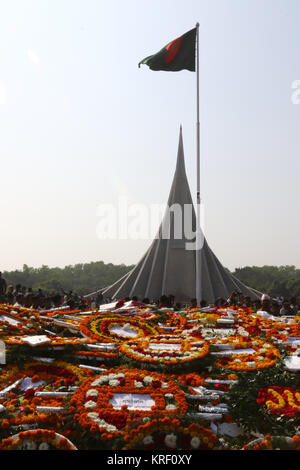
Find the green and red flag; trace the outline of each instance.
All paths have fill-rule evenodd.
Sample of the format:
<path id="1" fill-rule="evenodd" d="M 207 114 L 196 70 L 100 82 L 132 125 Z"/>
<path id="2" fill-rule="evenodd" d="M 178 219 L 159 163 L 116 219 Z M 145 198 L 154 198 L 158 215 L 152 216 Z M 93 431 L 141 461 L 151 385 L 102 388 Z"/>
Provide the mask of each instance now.
<path id="1" fill-rule="evenodd" d="M 195 71 L 195 62 L 196 40 L 196 27 L 169 43 L 157 53 L 147 57 L 141 61 L 138 65 L 144 64 L 148 65 L 151 70 L 158 71 L 177 71 L 184 70 Z"/>

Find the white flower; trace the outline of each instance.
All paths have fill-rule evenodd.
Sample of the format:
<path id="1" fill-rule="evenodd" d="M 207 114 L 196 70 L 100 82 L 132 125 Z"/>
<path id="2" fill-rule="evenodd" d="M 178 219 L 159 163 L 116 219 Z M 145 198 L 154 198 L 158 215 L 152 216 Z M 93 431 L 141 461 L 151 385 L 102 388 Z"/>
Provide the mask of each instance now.
<path id="1" fill-rule="evenodd" d="M 104 427 L 108 430 L 106 431 L 112 432 L 117 431 L 117 428 L 115 426 L 111 425 L 109 425 L 105 420 L 101 420 L 100 419 L 99 424 L 100 429 L 102 427 Z"/>
<path id="2" fill-rule="evenodd" d="M 194 449 L 197 449 L 199 446 L 201 442 L 199 438 L 195 436 L 191 439 L 190 445 L 191 443 L 191 447 Z"/>
<path id="3" fill-rule="evenodd" d="M 86 402 L 84 405 L 85 408 L 93 409 L 97 407 L 97 406 L 95 402 L 90 400 L 91 401 Z"/>
<path id="4" fill-rule="evenodd" d="M 119 383 L 119 380 L 115 379 L 111 379 L 110 381 L 109 379 L 109 384 L 110 386 L 114 386 L 114 387 L 119 385 L 120 381 Z"/>
<path id="5" fill-rule="evenodd" d="M 151 418 L 147 417 L 145 417 L 142 419 L 143 423 L 147 423 L 147 422 L 151 421 Z"/>
<path id="6" fill-rule="evenodd" d="M 170 404 L 166 406 L 166 410 L 175 410 L 177 407 L 175 405 L 171 404 Z"/>
<path id="7" fill-rule="evenodd" d="M 170 447 L 171 448 L 176 448 L 176 446 L 177 436 L 172 433 L 167 435 L 166 434 L 165 441 L 166 446 Z"/>
<path id="8" fill-rule="evenodd" d="M 117 374 L 112 373 L 107 376 L 107 377 L 109 380 L 113 380 L 117 378 Z"/>
<path id="9" fill-rule="evenodd" d="M 238 327 L 237 331 L 238 333 L 238 335 L 243 336 L 249 336 L 249 333 L 242 327 Z"/>
<path id="10" fill-rule="evenodd" d="M 153 439 L 151 435 L 147 436 L 143 439 L 143 444 L 146 445 L 151 444 L 153 441 Z"/>
<path id="11" fill-rule="evenodd" d="M 140 388 L 144 387 L 144 384 L 142 382 L 138 381 L 134 381 L 134 384 L 136 388 Z"/>
<path id="12" fill-rule="evenodd" d="M 44 442 L 39 445 L 39 449 L 37 450 L 49 450 L 49 445 L 45 442 Z"/>
<path id="13" fill-rule="evenodd" d="M 117 431 L 117 428 L 115 426 L 111 425 L 110 425 L 104 420 L 103 419 L 99 420 L 99 424 L 98 422 L 100 428 L 103 427 L 104 427 L 109 431 Z"/>
<path id="14" fill-rule="evenodd" d="M 168 393 L 164 395 L 166 396 L 164 397 L 168 398 L 172 398 L 175 396 L 171 393 Z"/>
<path id="15" fill-rule="evenodd" d="M 151 384 L 154 379 L 153 378 L 149 376 L 145 376 L 143 380 L 145 383 L 146 384 Z"/>
<path id="16" fill-rule="evenodd" d="M 168 383 L 165 383 L 165 382 L 161 384 L 161 388 L 168 388 L 169 384 L 168 386 Z"/>
<path id="17" fill-rule="evenodd" d="M 99 421 L 99 418 L 98 413 L 94 412 L 91 412 L 86 415 L 92 420 L 95 421 Z"/>
<path id="18" fill-rule="evenodd" d="M 108 432 L 112 432 L 117 431 L 117 428 L 115 426 L 111 425 L 107 425 L 106 428 Z"/>
<path id="19" fill-rule="evenodd" d="M 98 396 L 98 391 L 94 389 L 89 389 L 86 394 L 87 397 L 91 396 L 94 397 Z"/>
<path id="20" fill-rule="evenodd" d="M 93 386 L 97 386 L 101 385 L 107 381 L 109 379 L 106 377 L 99 377 L 101 378 L 97 378 L 91 385 Z"/>
<path id="21" fill-rule="evenodd" d="M 253 362 L 248 362 L 246 363 L 248 367 L 256 367 L 257 366 L 256 362 L 252 361 Z"/>

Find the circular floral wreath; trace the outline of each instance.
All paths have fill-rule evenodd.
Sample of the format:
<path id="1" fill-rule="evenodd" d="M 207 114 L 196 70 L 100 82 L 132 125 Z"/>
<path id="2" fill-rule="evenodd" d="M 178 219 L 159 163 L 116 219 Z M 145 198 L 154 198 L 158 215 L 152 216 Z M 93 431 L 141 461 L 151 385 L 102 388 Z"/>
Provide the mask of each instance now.
<path id="1" fill-rule="evenodd" d="M 28 377 L 34 378 L 36 382 L 42 380 L 48 383 L 60 382 L 63 381 L 66 386 L 80 383 L 85 380 L 90 372 L 64 361 L 55 361 L 55 363 L 51 364 L 40 361 L 31 361 L 24 364 L 23 369 L 15 365 L 8 365 L 4 371 L 1 371 L 0 378 L 0 388 L 9 386 L 21 378 Z"/>
<path id="2" fill-rule="evenodd" d="M 277 360 L 280 356 L 280 352 L 272 345 L 256 338 L 248 338 L 237 336 L 238 337 L 221 338 L 213 339 L 209 341 L 210 344 L 216 346 L 226 345 L 231 346 L 232 350 L 239 349 L 245 349 L 250 348 L 254 350 L 254 352 L 250 354 L 232 354 L 227 357 L 223 357 L 216 361 L 215 365 L 220 368 L 231 369 L 239 371 L 244 371 L 268 368 L 276 364 Z"/>
<path id="3" fill-rule="evenodd" d="M 128 424 L 145 417 L 167 416 L 174 417 L 186 415 L 188 407 L 184 393 L 178 385 L 164 375 L 137 369 L 110 369 L 99 376 L 89 379 L 83 383 L 70 400 L 69 410 L 81 427 L 88 429 L 93 433 L 100 432 L 104 441 L 123 434 L 125 429 Z"/>
<path id="4" fill-rule="evenodd" d="M 15 379 L 23 378 L 27 377 L 31 378 L 32 385 L 23 392 L 14 390 L 5 395 L 2 401 L 6 410 L 6 416 L 0 424 L 0 428 L 7 429 L 13 425 L 25 425 L 38 423 L 54 425 L 63 419 L 60 413 L 48 413 L 44 411 L 43 407 L 54 407 L 59 411 L 65 408 L 65 396 L 46 396 L 42 395 L 36 396 L 36 392 L 52 392 L 58 390 L 62 390 L 67 391 L 69 386 L 78 385 L 90 375 L 92 371 L 80 368 L 62 361 L 58 361 L 53 364 L 47 364 L 37 361 L 25 363 L 24 368 L 19 370 L 15 376 L 11 376 L 11 382 Z M 17 372 L 13 366 L 12 372 Z"/>
<path id="5" fill-rule="evenodd" d="M 17 315 L 8 311 L 4 310 L 0 310 L 0 337 L 5 339 L 13 335 L 20 335 L 18 336 L 33 334 L 38 334 L 41 330 L 41 322 L 38 317 L 34 312 L 29 312 L 25 315 Z M 11 321 L 8 320 L 11 319 Z"/>
<path id="6" fill-rule="evenodd" d="M 163 321 L 161 326 L 166 327 L 174 328 L 173 332 L 176 334 L 177 333 L 181 332 L 185 326 L 187 322 L 187 321 L 186 317 L 179 314 L 175 312 L 166 312 L 166 316 L 165 321 Z"/>
<path id="7" fill-rule="evenodd" d="M 19 367 L 15 365 L 7 365 L 5 369 L 1 370 L 0 377 L 0 392 L 2 388 L 5 388 L 11 385 L 15 382 L 22 377 L 22 371 L 20 371 Z"/>
<path id="8" fill-rule="evenodd" d="M 135 335 L 135 338 L 159 334 L 155 327 L 140 319 L 131 319 L 118 316 L 100 316 L 98 317 L 88 318 L 81 322 L 80 327 L 81 333 L 85 336 L 90 337 L 99 341 L 108 342 L 117 342 L 127 340 L 129 335 Z M 123 334 L 117 332 L 112 329 L 123 329 Z"/>
<path id="9" fill-rule="evenodd" d="M 300 450 L 300 446 L 299 445 L 300 441 L 299 436 L 296 435 L 291 438 L 284 436 L 275 436 L 267 435 L 262 438 L 259 438 L 253 441 L 246 445 L 244 445 L 243 450 L 260 450 L 258 451 L 265 450 Z"/>
<path id="10" fill-rule="evenodd" d="M 276 341 L 280 340 L 285 342 L 288 341 L 288 337 L 295 338 L 299 338 L 300 336 L 300 323 L 284 324 L 280 323 L 276 323 L 265 333 L 266 337 L 266 338 L 270 338 L 271 340 Z"/>
<path id="11" fill-rule="evenodd" d="M 122 450 L 152 450 L 156 449 L 171 450 L 177 449 L 184 450 L 211 450 L 220 449 L 220 444 L 217 437 L 209 430 L 200 425 L 192 424 L 188 427 L 183 427 L 178 419 L 172 419 L 165 417 L 166 418 L 152 420 L 133 429 L 127 432 L 124 438 L 126 444 Z"/>
<path id="12" fill-rule="evenodd" d="M 257 403 L 262 406 L 266 408 L 267 413 L 275 415 L 290 417 L 294 417 L 296 415 L 300 415 L 300 391 L 291 387 L 273 386 L 260 389 L 257 399 Z"/>
<path id="13" fill-rule="evenodd" d="M 183 336 L 169 335 L 166 334 L 136 339 L 125 342 L 118 346 L 118 350 L 132 360 L 148 364 L 171 366 L 174 365 L 186 365 L 196 360 L 203 358 L 209 354 L 209 345 L 206 341 L 193 338 L 188 338 Z"/>
<path id="14" fill-rule="evenodd" d="M 231 385 L 224 397 L 224 401 L 227 405 L 230 414 L 237 424 L 248 430 L 267 434 L 286 435 L 290 436 L 296 433 L 300 425 L 300 418 L 299 413 L 294 413 L 290 415 L 281 414 L 273 412 L 265 406 L 266 401 L 270 400 L 275 403 L 279 404 L 279 395 L 276 397 L 264 392 L 270 389 L 279 390 L 281 396 L 283 390 L 293 388 L 294 392 L 298 390 L 299 379 L 297 374 L 285 372 L 283 361 L 279 361 L 271 368 L 263 369 L 251 372 L 237 372 L 238 380 Z M 285 403 L 281 402 L 282 411 Z M 283 399 L 287 402 L 287 398 Z"/>
<path id="15" fill-rule="evenodd" d="M 38 361 L 33 361 L 24 364 L 24 373 L 28 376 L 34 376 L 41 380 L 49 383 L 62 382 L 67 386 L 78 384 L 84 381 L 91 372 L 87 369 L 83 369 L 77 366 L 64 361 L 56 361 L 52 364 Z"/>
<path id="16" fill-rule="evenodd" d="M 35 430 L 30 430 L 23 432 L 2 440 L 0 444 L 0 450 L 77 450 L 77 448 L 65 437 L 50 430 L 40 429 Z"/>
<path id="17" fill-rule="evenodd" d="M 67 337 L 61 337 L 52 335 L 47 338 L 51 341 L 40 345 L 34 347 L 40 348 L 44 347 L 51 348 L 66 346 L 79 346 L 85 344 L 93 344 L 97 341 L 90 339 L 85 338 Z M 22 337 L 17 336 L 13 336 L 5 339 L 5 344 L 12 346 L 19 346 L 26 347 L 27 345 L 22 339 Z"/>

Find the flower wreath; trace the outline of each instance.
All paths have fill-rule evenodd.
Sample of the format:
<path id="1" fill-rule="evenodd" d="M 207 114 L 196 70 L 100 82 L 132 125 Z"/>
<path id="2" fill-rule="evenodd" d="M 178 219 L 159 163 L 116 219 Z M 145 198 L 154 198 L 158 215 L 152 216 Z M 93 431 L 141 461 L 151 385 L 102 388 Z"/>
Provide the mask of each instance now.
<path id="1" fill-rule="evenodd" d="M 215 376 L 211 377 L 206 371 L 199 373 L 191 373 L 179 375 L 170 375 L 170 378 L 181 385 L 185 390 L 186 388 L 186 393 L 193 395 L 197 395 L 200 393 L 196 389 L 203 387 L 208 390 L 210 390 L 212 394 L 219 390 L 226 392 L 228 391 L 231 384 L 235 382 L 239 378 L 234 374 L 228 374 L 220 376 Z M 213 378 L 213 382 L 209 381 Z M 217 381 L 220 380 L 220 383 Z"/>
<path id="2" fill-rule="evenodd" d="M 72 352 L 72 358 L 81 359 L 79 358 L 100 361 L 107 359 L 118 359 L 118 355 L 117 352 L 113 351 L 91 351 L 81 350 L 77 350 Z"/>
<path id="3" fill-rule="evenodd" d="M 74 319 L 76 318 L 70 318 L 63 316 L 64 317 L 59 317 L 55 318 L 52 320 L 52 324 L 58 327 L 67 328 L 70 330 L 77 331 L 81 330 L 80 329 L 80 324 L 82 320 L 80 318 L 77 320 Z"/>
<path id="4" fill-rule="evenodd" d="M 220 444 L 217 437 L 209 430 L 200 425 L 192 424 L 188 427 L 183 427 L 178 419 L 172 419 L 165 417 L 166 418 L 152 420 L 135 428 L 125 433 L 124 440 L 126 444 L 122 450 L 152 450 L 156 449 L 171 450 L 177 449 L 184 450 L 211 450 L 220 449 Z"/>
<path id="5" fill-rule="evenodd" d="M 299 436 L 288 437 L 284 436 L 275 436 L 267 435 L 262 438 L 259 438 L 253 441 L 246 445 L 244 445 L 243 450 L 260 450 L 258 451 L 265 450 L 300 450 L 300 446 L 299 445 L 300 441 Z"/>
<path id="6" fill-rule="evenodd" d="M 257 399 L 257 403 L 267 409 L 267 412 L 271 414 L 289 417 L 293 417 L 297 414 L 300 415 L 300 391 L 295 389 L 291 387 L 272 386 L 260 389 Z"/>
<path id="7" fill-rule="evenodd" d="M 65 437 L 50 430 L 42 429 L 38 429 L 36 430 L 30 430 L 23 432 L 2 440 L 0 444 L 0 450 L 77 450 L 77 448 Z"/>
<path id="8" fill-rule="evenodd" d="M 300 324 L 298 323 L 286 324 L 279 323 L 275 323 L 266 333 L 265 331 L 266 338 L 276 341 L 280 340 L 286 342 L 288 341 L 288 337 L 295 338 L 300 338 Z"/>
<path id="9" fill-rule="evenodd" d="M 164 335 L 150 336 L 146 338 L 141 338 L 128 341 L 123 343 L 118 346 L 118 350 L 126 356 L 135 361 L 144 363 L 153 364 L 158 366 L 163 365 L 167 366 L 174 365 L 186 365 L 196 360 L 201 359 L 208 355 L 209 351 L 209 345 L 206 341 L 193 338 L 189 338 L 182 336 L 170 335 L 166 334 Z"/>
<path id="10" fill-rule="evenodd" d="M 144 417 L 168 416 L 172 417 L 185 416 L 188 408 L 184 393 L 179 386 L 162 374 L 136 369 L 120 369 L 110 369 L 99 376 L 89 379 L 83 383 L 70 400 L 69 412 L 75 412 L 74 417 L 81 427 L 88 429 L 93 433 L 100 432 L 102 440 L 109 440 L 113 437 L 122 436 L 127 425 Z M 121 397 L 121 402 L 114 401 L 114 396 Z M 145 407 L 143 398 L 150 401 Z M 123 397 L 128 404 L 121 405 Z M 134 404 L 135 398 L 138 404 Z"/>
<path id="11" fill-rule="evenodd" d="M 98 316 L 92 318 L 90 317 L 81 322 L 80 327 L 81 333 L 85 336 L 90 337 L 99 341 L 108 342 L 117 342 L 127 340 L 128 336 L 125 335 L 127 329 L 128 335 L 134 333 L 136 338 L 158 334 L 157 328 L 140 319 L 123 318 L 122 316 Z M 112 330 L 114 328 L 123 328 L 125 334 L 123 335 L 117 333 Z"/>
<path id="12" fill-rule="evenodd" d="M 15 382 L 22 377 L 22 371 L 20 371 L 19 367 L 15 365 L 7 365 L 5 369 L 4 370 L 0 370 L 0 392 L 3 387 L 5 388 L 11 385 Z"/>
<path id="13" fill-rule="evenodd" d="M 96 340 L 85 338 L 68 337 L 52 336 L 46 336 L 50 341 L 46 343 L 35 346 L 35 347 L 40 348 L 46 347 L 47 348 L 54 348 L 58 346 L 77 346 L 85 344 L 95 344 Z M 18 336 L 14 336 L 5 340 L 5 343 L 9 345 L 24 346 L 31 347 L 25 343 L 22 339 L 23 338 Z"/>
<path id="14" fill-rule="evenodd" d="M 190 324 L 186 328 L 186 329 L 181 332 L 182 335 L 195 338 L 200 338 L 206 340 L 213 338 L 227 337 L 238 336 L 249 336 L 249 334 L 242 326 L 236 325 L 232 325 L 224 327 L 223 325 L 217 325 L 209 326 L 199 322 L 195 323 Z"/>
<path id="15" fill-rule="evenodd" d="M 162 325 L 162 326 L 176 328 L 176 330 L 174 330 L 175 334 L 178 333 L 183 330 L 183 329 L 186 325 L 187 321 L 186 317 L 175 312 L 166 312 L 167 317 L 166 318 Z"/>
<path id="16" fill-rule="evenodd" d="M 56 361 L 52 363 L 46 363 L 38 361 L 33 361 L 24 364 L 24 373 L 28 376 L 34 377 L 38 380 L 43 380 L 48 383 L 54 384 L 55 387 L 55 382 L 63 382 L 64 385 L 68 386 L 78 384 L 84 381 L 92 372 L 88 369 L 83 369 L 77 366 L 64 361 Z"/>
<path id="17" fill-rule="evenodd" d="M 229 413 L 238 425 L 248 430 L 261 433 L 280 435 L 291 435 L 295 434 L 300 424 L 300 417 L 298 412 L 288 416 L 282 414 L 280 415 L 270 412 L 264 403 L 270 398 L 274 403 L 279 403 L 279 399 L 269 394 L 262 395 L 262 390 L 274 389 L 283 390 L 291 388 L 295 390 L 299 389 L 297 374 L 289 373 L 285 371 L 283 362 L 280 359 L 273 367 L 251 372 L 237 372 L 238 381 L 231 385 L 224 398 L 225 403 L 227 404 Z M 261 400 L 261 403 L 258 402 L 258 396 Z"/>
<path id="18" fill-rule="evenodd" d="M 240 312 L 237 318 L 237 323 L 241 326 L 252 336 L 258 336 L 264 333 L 263 329 L 264 330 L 266 330 L 270 328 L 274 323 L 275 322 L 271 319 L 261 318 L 260 316 L 252 315 L 248 315 Z"/>
<path id="19" fill-rule="evenodd" d="M 36 396 L 35 393 L 40 391 L 47 392 L 56 391 L 57 389 L 61 391 L 60 387 L 64 387 L 63 390 L 67 391 L 69 386 L 79 385 L 84 380 L 94 372 L 88 369 L 83 369 L 67 363 L 63 361 L 58 361 L 53 364 L 47 364 L 38 361 L 34 361 L 25 364 L 23 369 L 19 371 L 18 378 L 22 377 L 30 377 L 33 385 L 20 395 L 13 392 L 8 393 L 8 396 L 3 399 L 3 403 L 6 409 L 7 417 L 2 421 L 1 426 L 3 429 L 8 428 L 12 425 L 34 424 L 35 423 L 55 425 L 58 421 L 63 421 L 63 416 L 59 413 L 48 413 L 36 407 L 54 407 L 60 409 L 65 408 L 65 396 Z"/>
<path id="20" fill-rule="evenodd" d="M 186 316 L 187 321 L 192 321 L 190 320 L 205 322 L 212 324 L 217 324 L 217 320 L 222 318 L 222 316 L 213 312 L 200 312 L 199 311 L 195 312 L 187 313 Z"/>
<path id="21" fill-rule="evenodd" d="M 44 362 L 36 361 L 31 361 L 24 364 L 23 368 L 13 365 L 7 365 L 5 369 L 0 374 L 0 387 L 8 387 L 20 379 L 27 377 L 34 378 L 34 382 L 43 381 L 55 387 L 58 384 L 67 386 L 80 383 L 86 379 L 91 373 L 88 369 L 83 369 L 63 361 L 57 361 L 53 364 L 45 364 Z"/>
<path id="22" fill-rule="evenodd" d="M 10 314 L 16 317 L 28 316 L 29 315 L 34 315 L 38 316 L 38 311 L 34 309 L 16 306 L 14 306 L 6 304 L 0 304 L 0 314 Z"/>
<path id="23" fill-rule="evenodd" d="M 276 364 L 278 356 L 280 358 L 280 351 L 272 345 L 256 338 L 247 338 L 240 336 L 235 336 L 237 337 L 220 338 L 209 340 L 209 343 L 214 346 L 219 345 L 230 345 L 233 350 L 250 348 L 254 350 L 254 354 L 233 354 L 227 357 L 223 357 L 216 361 L 215 365 L 221 368 L 245 371 L 268 368 Z"/>
<path id="24" fill-rule="evenodd" d="M 31 315 L 30 317 L 18 317 L 6 312 L 0 312 L 0 338 L 8 338 L 13 335 L 20 335 L 18 336 L 33 334 L 38 334 L 41 330 L 41 323 L 35 315 Z M 15 321 L 15 324 L 10 323 L 9 321 L 4 319 L 5 317 L 8 318 L 8 317 Z"/>

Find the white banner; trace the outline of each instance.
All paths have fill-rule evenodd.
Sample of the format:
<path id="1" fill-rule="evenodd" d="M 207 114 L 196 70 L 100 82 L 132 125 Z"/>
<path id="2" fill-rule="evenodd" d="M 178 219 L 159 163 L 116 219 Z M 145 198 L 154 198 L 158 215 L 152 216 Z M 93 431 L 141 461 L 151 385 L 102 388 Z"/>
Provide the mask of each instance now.
<path id="1" fill-rule="evenodd" d="M 147 394 L 114 394 L 114 395 L 110 402 L 113 406 L 113 408 L 117 409 L 121 409 L 122 406 L 127 405 L 128 410 L 151 410 L 151 407 L 155 405 L 155 401 Z"/>

